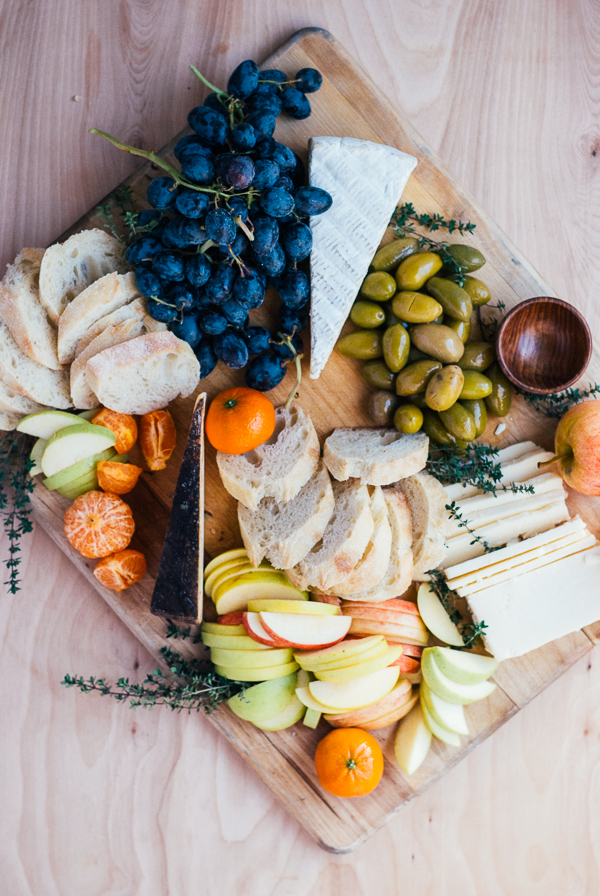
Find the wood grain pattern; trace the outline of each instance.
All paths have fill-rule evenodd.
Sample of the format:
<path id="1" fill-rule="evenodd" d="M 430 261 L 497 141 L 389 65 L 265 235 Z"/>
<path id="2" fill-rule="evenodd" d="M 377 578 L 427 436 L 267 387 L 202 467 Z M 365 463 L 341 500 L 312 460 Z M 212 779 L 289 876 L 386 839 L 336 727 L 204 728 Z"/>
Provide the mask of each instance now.
<path id="1" fill-rule="evenodd" d="M 596 654 L 565 676 L 354 855 L 336 858 L 316 851 L 202 719 L 132 714 L 99 700 L 63 692 L 56 684 L 66 670 L 120 674 L 152 663 L 39 531 L 26 547 L 26 591 L 2 602 L 4 726 L 2 865 L 10 893 L 192 893 L 203 883 L 207 892 L 396 894 L 407 889 L 445 893 L 595 893 L 598 886 L 597 817 L 593 771 L 599 761 L 594 714 L 598 687 Z M 598 23 L 592 4 L 462 2 L 342 4 L 309 2 L 296 9 L 249 1 L 243 9 L 181 3 L 161 12 L 142 2 L 122 3 L 119 16 L 110 17 L 95 3 L 4 4 L 2 15 L 3 104 L 12 116 L 2 171 L 5 202 L 2 249 L 7 260 L 23 244 L 45 244 L 124 176 L 130 160 L 91 148 L 85 130 L 94 124 L 128 136 L 150 131 L 146 145 L 160 145 L 183 125 L 189 98 L 179 92 L 184 63 L 195 57 L 209 76 L 219 79 L 243 56 L 262 55 L 299 26 L 316 23 L 331 28 L 499 223 L 563 297 L 575 298 L 599 336 L 594 301 L 598 277 L 596 135 Z M 87 57 L 92 95 L 71 106 Z M 53 177 L 59 163 L 64 178 Z M 180 843 L 194 844 L 185 854 Z"/>

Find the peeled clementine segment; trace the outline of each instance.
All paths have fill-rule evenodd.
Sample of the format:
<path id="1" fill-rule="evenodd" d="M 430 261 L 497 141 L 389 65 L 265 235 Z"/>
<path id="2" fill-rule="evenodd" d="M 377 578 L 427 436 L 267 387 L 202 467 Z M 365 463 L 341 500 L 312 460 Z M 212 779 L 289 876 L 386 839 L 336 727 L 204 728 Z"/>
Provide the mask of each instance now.
<path id="1" fill-rule="evenodd" d="M 142 416 L 140 422 L 140 446 L 149 469 L 155 471 L 164 469 L 175 447 L 176 441 L 176 429 L 170 413 L 166 410 L 157 410 Z"/>
<path id="2" fill-rule="evenodd" d="M 133 416 L 116 412 L 103 407 L 103 409 L 93 417 L 92 423 L 95 425 L 103 426 L 115 433 L 116 437 L 115 448 L 119 454 L 127 453 L 136 442 L 138 434 L 138 430 L 136 422 Z"/>
<path id="3" fill-rule="evenodd" d="M 133 489 L 143 471 L 142 468 L 132 464 L 125 464 L 116 462 L 104 461 L 100 461 L 97 465 L 96 469 L 99 487 L 104 491 L 113 493 L 119 495 L 127 493 Z"/>
<path id="4" fill-rule="evenodd" d="M 139 581 L 146 574 L 146 561 L 144 555 L 138 551 L 129 549 L 108 555 L 98 563 L 93 572 L 94 576 L 106 587 L 114 591 L 119 592 Z"/>
<path id="5" fill-rule="evenodd" d="M 90 558 L 100 558 L 127 548 L 136 529 L 131 509 L 121 498 L 114 494 L 93 490 L 77 498 L 65 513 L 64 521 L 66 538 L 84 556 Z"/>
<path id="6" fill-rule="evenodd" d="M 243 387 L 234 387 L 219 393 L 213 400 L 207 413 L 205 428 L 207 438 L 213 447 L 226 454 L 238 455 L 254 449 L 269 439 L 274 432 L 276 421 L 275 409 L 271 401 L 261 391 Z"/>

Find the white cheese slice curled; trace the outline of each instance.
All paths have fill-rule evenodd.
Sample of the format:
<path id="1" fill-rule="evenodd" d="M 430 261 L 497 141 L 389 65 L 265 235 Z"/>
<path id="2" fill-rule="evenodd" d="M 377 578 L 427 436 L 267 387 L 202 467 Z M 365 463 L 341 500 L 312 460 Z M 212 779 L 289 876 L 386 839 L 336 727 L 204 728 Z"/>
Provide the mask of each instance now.
<path id="1" fill-rule="evenodd" d="M 417 163 L 415 158 L 389 146 L 353 138 L 324 136 L 309 139 L 309 183 L 332 194 L 333 206 L 324 214 L 311 218 L 313 245 L 311 255 L 311 378 L 318 378 L 329 357 L 408 180 Z"/>

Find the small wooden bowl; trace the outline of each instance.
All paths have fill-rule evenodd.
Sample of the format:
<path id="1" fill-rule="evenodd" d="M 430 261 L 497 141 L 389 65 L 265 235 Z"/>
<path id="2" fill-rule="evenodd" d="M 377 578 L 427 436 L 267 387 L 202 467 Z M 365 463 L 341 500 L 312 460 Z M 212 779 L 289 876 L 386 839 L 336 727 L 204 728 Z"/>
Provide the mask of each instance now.
<path id="1" fill-rule="evenodd" d="M 518 304 L 504 318 L 497 334 L 496 350 L 499 363 L 506 376 L 520 389 L 537 394 L 549 394 L 562 391 L 573 385 L 584 373 L 590 361 L 592 350 L 592 338 L 588 324 L 579 311 L 567 302 L 551 297 L 536 297 Z"/>

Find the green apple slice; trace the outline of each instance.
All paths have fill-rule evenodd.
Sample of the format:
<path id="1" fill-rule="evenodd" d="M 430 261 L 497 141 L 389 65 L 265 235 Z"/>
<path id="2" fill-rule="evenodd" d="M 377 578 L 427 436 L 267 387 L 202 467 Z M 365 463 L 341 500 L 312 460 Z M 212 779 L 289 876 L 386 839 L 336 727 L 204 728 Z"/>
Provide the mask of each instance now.
<path id="1" fill-rule="evenodd" d="M 338 682 L 355 680 L 379 671 L 391 665 L 394 661 L 400 657 L 403 651 L 402 645 L 397 645 L 388 649 L 383 653 L 373 658 L 352 665 L 334 669 L 319 669 L 315 670 L 315 675 L 317 679 L 321 681 Z M 358 660 L 362 655 L 358 654 Z"/>
<path id="2" fill-rule="evenodd" d="M 495 658 L 461 651 L 452 650 L 448 648 L 434 647 L 432 651 L 436 664 L 442 673 L 453 681 L 462 684 L 476 684 L 489 678 L 497 670 L 499 663 Z"/>
<path id="3" fill-rule="evenodd" d="M 42 473 L 41 460 L 47 441 L 46 439 L 37 438 L 30 453 L 30 459 L 32 462 L 32 466 L 28 474 L 32 477 Z"/>
<path id="4" fill-rule="evenodd" d="M 49 438 L 41 460 L 42 469 L 45 475 L 49 477 L 79 462 L 114 446 L 116 439 L 115 433 L 105 427 L 96 426 L 84 421 L 75 425 L 61 429 Z"/>
<path id="5" fill-rule="evenodd" d="M 385 639 L 371 638 L 373 639 L 363 639 L 376 642 L 367 649 L 345 656 L 340 659 L 324 663 L 306 659 L 302 652 L 297 652 L 293 655 L 302 668 L 315 672 L 316 677 L 320 677 L 319 673 L 323 671 L 334 670 L 365 663 L 367 661 L 380 656 L 388 651 L 388 645 Z M 337 646 L 345 642 L 339 642 Z"/>
<path id="6" fill-rule="evenodd" d="M 339 608 L 333 605 L 320 603 L 308 600 L 287 600 L 265 599 L 255 599 L 248 602 L 248 611 L 255 612 L 270 612 L 321 616 L 334 615 L 339 615 Z"/>
<path id="7" fill-rule="evenodd" d="M 295 696 L 297 677 L 295 672 L 286 676 L 261 683 L 245 690 L 243 695 L 235 695 L 227 700 L 227 704 L 237 716 L 245 720 L 255 723 L 272 718 L 280 714 L 292 701 Z"/>
<path id="8" fill-rule="evenodd" d="M 308 687 L 300 687 L 296 689 L 296 694 L 301 701 L 307 708 L 319 713 L 334 714 L 338 714 L 339 710 L 325 705 L 316 700 L 312 695 Z"/>
<path id="9" fill-rule="evenodd" d="M 255 726 L 262 730 L 273 731 L 283 730 L 292 726 L 302 719 L 306 712 L 306 708 L 294 693 L 292 700 L 284 710 L 277 715 L 265 721 L 255 722 Z"/>
<path id="10" fill-rule="evenodd" d="M 306 711 L 303 720 L 303 724 L 308 727 L 312 729 L 316 729 L 320 721 L 322 713 L 319 711 L 310 708 L 306 708 Z"/>
<path id="11" fill-rule="evenodd" d="M 28 415 L 21 419 L 16 428 L 18 431 L 23 432 L 36 437 L 48 440 L 50 437 L 63 428 L 70 427 L 81 422 L 77 414 L 59 410 L 45 410 Z"/>
<path id="12" fill-rule="evenodd" d="M 382 652 L 387 649 L 387 643 L 382 634 L 358 639 L 345 640 L 326 648 L 297 652 L 294 656 L 303 669 L 314 671 L 319 667 L 328 666 L 334 663 L 346 664 L 358 661 L 353 658 L 358 655 L 380 646 Z"/>
<path id="13" fill-rule="evenodd" d="M 309 691 L 316 700 L 325 705 L 335 707 L 338 713 L 354 710 L 378 701 L 391 691 L 398 681 L 399 673 L 399 667 L 387 667 L 365 676 L 351 681 L 314 681 L 309 684 Z"/>
<path id="14" fill-rule="evenodd" d="M 91 475 L 96 476 L 96 466 L 98 462 L 111 460 L 118 456 L 116 451 L 112 446 L 105 450 L 81 460 L 74 464 L 65 468 L 43 480 L 43 484 L 50 490 L 61 488 Z"/>
<path id="15" fill-rule="evenodd" d="M 207 647 L 235 650 L 267 650 L 272 649 L 267 645 L 260 644 L 249 636 L 244 636 L 212 634 L 208 632 L 202 632 L 202 641 Z"/>
<path id="16" fill-rule="evenodd" d="M 231 569 L 235 569 L 239 570 L 243 567 L 247 567 L 249 565 L 247 556 L 245 556 L 217 566 L 211 572 L 204 580 L 204 589 L 205 593 L 208 597 L 212 597 L 212 591 L 215 580 L 219 578 L 227 571 Z"/>
<path id="17" fill-rule="evenodd" d="M 211 660 L 215 665 L 248 669 L 260 669 L 282 665 L 293 661 L 292 650 L 288 648 L 276 648 L 264 651 L 260 650 L 250 650 L 240 651 L 233 649 L 211 648 Z"/>
<path id="18" fill-rule="evenodd" d="M 466 705 L 486 698 L 494 691 L 496 686 L 492 682 L 484 681 L 477 684 L 465 685 L 454 682 L 441 672 L 436 663 L 431 649 L 427 649 L 423 652 L 421 665 L 423 677 L 432 691 L 443 700 L 452 703 Z"/>
<path id="19" fill-rule="evenodd" d="M 314 680 L 314 676 L 310 672 L 300 669 L 297 674 L 297 682 L 296 687 L 308 687 L 310 681 Z"/>
<path id="20" fill-rule="evenodd" d="M 223 553 L 212 559 L 207 565 L 204 570 L 204 578 L 206 579 L 212 572 L 215 568 L 221 565 L 237 559 L 244 558 L 247 560 L 248 556 L 245 548 L 235 549 Z"/>
<path id="21" fill-rule="evenodd" d="M 219 615 L 245 610 L 249 600 L 260 598 L 303 600 L 309 599 L 307 592 L 300 592 L 290 584 L 283 573 L 272 571 L 260 571 L 248 573 L 226 581 L 217 588 L 214 588 L 212 597 Z"/>
<path id="22" fill-rule="evenodd" d="M 205 584 L 205 591 L 207 595 L 212 597 L 212 595 L 222 584 L 228 580 L 247 573 L 255 573 L 259 571 L 268 571 L 272 570 L 272 566 L 267 563 L 261 563 L 258 567 L 254 567 L 247 561 L 240 564 L 228 564 L 227 568 L 223 570 L 219 569 L 214 571 L 216 577 L 209 576 Z"/>
<path id="23" fill-rule="evenodd" d="M 430 748 L 432 735 L 424 720 L 420 704 L 418 701 L 408 715 L 401 721 L 396 734 L 394 748 L 395 756 L 401 768 L 409 775 L 414 774 L 422 764 L 425 759 Z"/>
<path id="24" fill-rule="evenodd" d="M 419 612 L 424 623 L 431 633 L 441 641 L 454 646 L 460 647 L 464 646 L 464 641 L 457 628 L 451 620 L 432 587 L 429 583 L 424 583 L 418 588 L 417 603 Z"/>
<path id="25" fill-rule="evenodd" d="M 98 408 L 88 410 L 78 411 L 77 415 L 78 417 L 91 422 L 94 417 L 101 411 L 101 407 L 96 407 Z"/>
<path id="26" fill-rule="evenodd" d="M 420 688 L 420 697 L 431 716 L 437 724 L 448 731 L 457 734 L 469 735 L 468 729 L 463 706 L 459 704 L 448 703 L 433 693 L 425 681 L 422 681 Z"/>
<path id="27" fill-rule="evenodd" d="M 217 674 L 228 679 L 238 681 L 265 681 L 286 676 L 298 670 L 298 663 L 291 662 L 279 666 L 257 669 L 253 669 L 234 667 L 225 667 L 216 665 L 215 670 Z"/>
<path id="28" fill-rule="evenodd" d="M 234 636 L 248 636 L 243 625 L 233 625 L 207 622 L 203 622 L 201 626 L 202 633 L 222 635 L 229 637 Z"/>
<path id="29" fill-rule="evenodd" d="M 440 740 L 452 746 L 456 747 L 460 746 L 460 739 L 459 735 L 444 728 L 438 724 L 428 711 L 427 707 L 421 697 L 421 708 L 424 722 L 433 735 Z"/>

